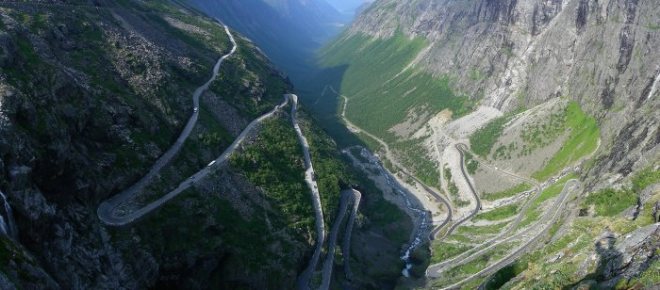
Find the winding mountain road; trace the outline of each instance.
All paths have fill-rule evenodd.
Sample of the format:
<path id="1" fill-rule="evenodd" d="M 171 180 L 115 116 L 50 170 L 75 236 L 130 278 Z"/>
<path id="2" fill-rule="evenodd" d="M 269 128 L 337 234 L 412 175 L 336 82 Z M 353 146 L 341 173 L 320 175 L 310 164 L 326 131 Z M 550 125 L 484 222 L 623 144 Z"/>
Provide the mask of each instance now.
<path id="1" fill-rule="evenodd" d="M 357 133 L 362 133 L 375 140 L 382 146 L 385 151 L 386 158 L 391 162 L 393 166 L 405 175 L 410 177 L 423 187 L 425 191 L 426 191 L 435 198 L 437 202 L 446 205 L 448 216 L 441 224 L 436 226 L 431 232 L 429 238 L 433 239 L 444 226 L 452 220 L 452 209 L 447 199 L 424 183 L 406 170 L 404 166 L 399 163 L 394 157 L 387 143 L 378 137 L 362 129 L 350 121 L 346 116 L 346 110 L 349 98 L 337 92 L 331 85 L 330 90 L 338 96 L 340 96 L 343 100 L 341 115 L 341 117 L 344 121 L 349 129 L 350 130 Z"/>
<path id="2" fill-rule="evenodd" d="M 537 194 L 527 202 L 514 221 L 506 230 L 500 233 L 495 237 L 453 258 L 429 266 L 427 270 L 427 276 L 434 277 L 440 277 L 442 272 L 450 268 L 458 266 L 469 262 L 484 254 L 498 245 L 516 239 L 522 238 L 528 235 L 547 219 L 542 219 L 534 226 L 527 230 L 511 236 L 503 238 L 514 230 L 524 217 L 523 214 L 530 205 L 534 199 L 538 198 L 541 192 L 541 189 L 537 182 L 535 182 Z M 560 209 L 566 199 L 566 196 L 569 192 L 569 185 L 572 189 L 576 180 L 569 180 L 566 184 L 562 193 L 554 206 L 555 210 L 555 215 Z M 527 246 L 536 240 L 532 239 L 522 246 Z M 460 150 L 465 150 L 464 144 Z M 484 268 L 487 269 L 494 269 L 495 267 Z M 534 238 L 538 239 L 538 235 Z"/>
<path id="3" fill-rule="evenodd" d="M 470 214 L 453 224 L 445 234 L 444 237 L 448 236 L 459 226 L 475 216 L 482 208 L 481 201 L 475 189 L 475 188 L 466 171 L 465 164 L 465 151 L 467 147 L 465 144 L 460 143 L 455 145 L 455 148 L 459 151 L 461 162 L 460 166 L 462 174 L 467 183 L 474 198 L 475 198 L 476 204 L 475 208 Z"/>
<path id="4" fill-rule="evenodd" d="M 254 120 L 247 126 L 227 149 L 218 157 L 212 165 L 207 166 L 179 184 L 177 188 L 151 203 L 131 213 L 124 215 L 119 215 L 115 212 L 116 208 L 139 192 L 142 188 L 137 189 L 133 188 L 129 188 L 130 192 L 126 191 L 120 196 L 114 197 L 102 203 L 99 207 L 97 211 L 98 216 L 105 224 L 113 226 L 121 226 L 131 223 L 158 208 L 190 187 L 198 180 L 202 179 L 213 172 L 213 168 L 225 162 L 243 142 L 245 139 L 258 125 L 288 104 L 288 97 L 271 111 Z M 130 195 L 125 194 L 128 192 Z"/>
<path id="5" fill-rule="evenodd" d="M 485 277 L 494 273 L 500 269 L 513 262 L 521 256 L 532 246 L 545 236 L 550 229 L 560 216 L 563 208 L 571 192 L 576 188 L 580 186 L 579 181 L 575 179 L 570 179 L 565 185 L 560 196 L 555 203 L 553 207 L 555 210 L 542 218 L 536 225 L 543 227 L 537 234 L 529 233 L 536 228 L 532 227 L 527 231 L 523 232 L 504 240 L 499 244 L 513 240 L 517 238 L 523 238 L 528 235 L 532 235 L 531 239 L 528 240 L 511 253 L 492 264 L 484 268 L 478 272 L 467 277 L 451 285 L 447 286 L 442 289 L 454 289 L 465 283 L 469 282 L 480 277 Z M 429 272 L 427 269 L 427 275 L 434 277 L 441 277 L 441 272 Z M 544 225 L 542 224 L 548 222 Z"/>
<path id="6" fill-rule="evenodd" d="M 175 142 L 154 164 L 146 175 L 142 177 L 139 181 L 123 191 L 101 203 L 96 211 L 98 216 L 106 225 L 119 226 L 124 225 L 132 222 L 150 212 L 177 195 L 192 185 L 192 180 L 184 181 L 176 189 L 160 199 L 132 213 L 125 215 L 118 215 L 116 209 L 122 204 L 140 193 L 178 153 L 191 133 L 197 122 L 199 115 L 199 98 L 208 88 L 218 75 L 220 67 L 225 60 L 233 55 L 237 49 L 237 44 L 227 25 L 223 25 L 225 30 L 232 44 L 232 49 L 218 60 L 214 66 L 211 78 L 205 83 L 196 89 L 192 95 L 193 105 L 193 112 L 182 132 Z M 216 163 L 224 162 L 223 156 L 228 155 L 240 144 L 247 134 L 257 123 L 271 115 L 275 110 L 252 122 L 225 152 L 222 156 L 216 159 Z M 201 171 L 193 177 L 201 177 Z"/>
<path id="7" fill-rule="evenodd" d="M 329 235 L 328 239 L 327 254 L 322 269 L 322 280 L 319 289 L 324 290 L 329 290 L 334 265 L 335 249 L 337 243 L 337 239 L 340 227 L 345 216 L 350 202 L 354 204 L 351 216 L 346 228 L 345 238 L 347 236 L 349 237 L 344 240 L 344 244 L 345 256 L 350 250 L 350 231 L 352 231 L 353 224 L 359 203 L 362 195 L 357 191 L 353 189 L 348 190 L 341 191 L 341 196 L 338 214 Z M 349 257 L 347 255 L 344 260 L 347 261 Z"/>
<path id="8" fill-rule="evenodd" d="M 350 253 L 352 232 L 357 215 L 360 202 L 361 202 L 361 193 L 354 189 L 352 189 L 353 197 L 353 204 L 352 211 L 346 226 L 345 232 L 342 243 L 342 250 L 344 265 L 344 272 L 347 280 L 352 281 L 352 272 L 350 269 Z"/>
<path id="9" fill-rule="evenodd" d="M 324 219 L 320 196 L 311 159 L 311 155 L 309 149 L 309 145 L 307 140 L 302 132 L 297 120 L 297 113 L 298 97 L 294 94 L 286 94 L 287 99 L 291 99 L 293 104 L 291 111 L 292 124 L 297 134 L 298 138 L 303 150 L 305 169 L 305 181 L 312 193 L 312 198 L 315 215 L 315 224 L 317 237 L 315 250 L 308 266 L 298 278 L 298 289 L 309 289 L 309 283 L 319 261 L 323 245 L 326 239 L 326 234 L 324 226 Z"/>
<path id="10" fill-rule="evenodd" d="M 503 243 L 525 238 L 528 236 L 533 235 L 533 232 L 539 228 L 537 227 L 543 227 L 543 223 L 550 221 L 542 231 L 524 244 L 521 248 L 535 242 L 534 238 L 536 238 L 550 227 L 554 222 L 555 217 L 560 213 L 569 193 L 580 184 L 574 179 L 568 181 L 565 185 L 563 190 L 559 197 L 551 208 L 554 208 L 554 211 L 549 211 L 531 227 L 523 231 L 490 244 L 476 252 L 472 253 L 467 257 L 460 259 L 454 259 L 433 265 L 427 270 L 427 274 L 432 277 L 440 277 L 440 273 L 444 272 L 446 269 L 464 264 L 471 261 L 484 254 L 495 247 Z"/>
<path id="11" fill-rule="evenodd" d="M 429 240 L 437 239 L 437 236 L 442 228 L 448 224 L 452 219 L 452 209 L 448 201 L 440 194 L 422 182 L 416 177 L 410 174 L 403 170 L 402 173 L 412 179 L 416 182 L 422 186 L 422 188 L 435 198 L 438 202 L 444 204 L 447 210 L 447 216 L 444 221 L 440 224 L 434 227 L 429 234 Z"/>
<path id="12" fill-rule="evenodd" d="M 501 239 L 505 236 L 510 234 L 520 223 L 525 216 L 523 214 L 531 204 L 534 199 L 537 198 L 541 191 L 541 189 L 537 187 L 535 197 L 527 201 L 514 221 L 503 231 L 494 237 L 468 250 L 463 252 L 456 256 L 438 263 L 429 266 L 429 271 L 440 271 L 449 266 L 453 267 L 468 262 L 472 258 L 477 256 L 490 249 L 491 245 Z"/>
<path id="13" fill-rule="evenodd" d="M 540 221 L 530 228 L 512 236 L 503 239 L 503 237 L 515 229 L 524 216 L 520 213 L 512 224 L 504 231 L 495 237 L 473 249 L 469 250 L 454 258 L 431 266 L 426 271 L 427 277 L 440 277 L 447 268 L 466 263 L 503 243 L 519 239 L 527 241 L 514 251 L 495 263 L 486 267 L 477 273 L 468 277 L 457 283 L 448 287 L 448 289 L 457 287 L 477 277 L 492 273 L 512 262 L 525 252 L 528 248 L 540 239 L 549 229 L 560 214 L 569 193 L 569 184 L 576 181 L 571 179 L 566 185 L 561 195 L 553 207 L 555 211 L 548 214 Z M 465 153 L 469 151 L 466 145 L 458 142 L 454 147 L 459 151 L 461 162 L 461 172 L 476 202 L 474 210 L 468 215 L 452 225 L 442 238 L 437 237 L 441 229 L 452 220 L 451 209 L 447 201 L 439 194 L 406 171 L 394 159 L 392 163 L 405 175 L 412 178 L 440 202 L 446 205 L 449 210 L 447 219 L 431 231 L 429 239 L 442 239 L 448 236 L 458 227 L 475 216 L 482 208 L 481 200 L 467 172 L 465 165 Z M 386 143 L 377 137 L 363 130 L 348 120 L 345 115 L 348 97 L 338 94 L 331 86 L 331 90 L 344 99 L 341 116 L 350 130 L 358 133 L 362 133 L 377 141 L 384 148 L 387 159 L 392 159 L 392 154 Z M 531 203 L 541 192 L 540 186 L 537 181 L 503 170 L 496 168 L 495 169 L 515 178 L 530 182 L 536 187 L 536 196 L 526 203 L 521 212 L 528 208 Z M 541 231 L 534 233 L 541 227 Z"/>

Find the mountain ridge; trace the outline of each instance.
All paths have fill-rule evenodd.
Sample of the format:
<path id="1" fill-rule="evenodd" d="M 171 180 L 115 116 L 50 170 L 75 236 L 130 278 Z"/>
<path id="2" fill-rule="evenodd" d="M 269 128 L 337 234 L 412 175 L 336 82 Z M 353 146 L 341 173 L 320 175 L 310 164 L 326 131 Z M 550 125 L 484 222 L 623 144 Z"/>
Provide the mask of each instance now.
<path id="1" fill-rule="evenodd" d="M 228 161 L 156 210 L 123 227 L 106 226 L 95 214 L 98 203 L 136 182 L 160 156 L 175 144 L 190 115 L 198 118 L 179 151 L 141 191 L 114 209 L 121 215 L 140 208 L 177 187 L 218 157 L 251 121 L 281 103 L 282 95 L 293 90 L 292 85 L 251 41 L 232 30 L 238 49 L 222 63 L 197 105 L 189 96 L 210 78 L 216 60 L 231 51 L 231 41 L 225 28 L 209 17 L 176 1 L 119 1 L 59 1 L 0 3 L 0 189 L 12 210 L 1 210 L 2 217 L 13 214 L 18 234 L 16 238 L 0 233 L 0 288 L 72 289 L 77 288 L 111 289 L 122 288 L 231 288 L 284 289 L 292 287 L 312 252 L 315 241 L 312 201 L 304 180 L 303 156 L 287 112 L 281 111 L 257 127 Z M 368 235 L 380 235 L 378 249 L 388 249 L 378 259 L 380 266 L 373 277 L 355 269 L 354 278 L 365 285 L 397 279 L 400 263 L 397 251 L 410 229 L 409 221 L 359 174 L 348 169 L 333 141 L 301 107 L 297 119 L 311 146 L 320 200 L 328 224 L 332 223 L 339 206 L 340 190 L 359 185 L 365 198 L 359 208 L 361 218 L 352 237 L 363 240 Z M 363 243 L 352 245 L 352 265 L 359 270 L 372 262 L 362 253 Z M 399 218 L 385 224 L 381 211 Z"/>
<path id="2" fill-rule="evenodd" d="M 659 281 L 638 279 L 654 274 L 653 266 L 631 269 L 617 263 L 617 270 L 606 271 L 594 263 L 585 263 L 577 270 L 571 264 L 581 255 L 604 255 L 598 264 L 616 263 L 617 256 L 634 257 L 636 264 L 657 265 L 657 260 L 646 254 L 658 241 L 648 236 L 658 219 L 647 210 L 656 207 L 658 192 L 645 196 L 660 182 L 658 156 L 659 99 L 656 86 L 660 69 L 657 47 L 660 37 L 657 29 L 659 5 L 653 1 L 530 0 L 520 1 L 453 1 L 437 0 L 402 1 L 380 0 L 366 9 L 342 35 L 322 50 L 318 61 L 324 69 L 315 79 L 321 98 L 311 103 L 318 114 L 332 118 L 338 115 L 365 131 L 355 134 L 373 150 L 383 157 L 385 166 L 393 172 L 410 172 L 426 185 L 435 188 L 450 201 L 450 209 L 427 207 L 439 227 L 432 232 L 441 233 L 451 226 L 440 222 L 451 211 L 453 216 L 467 216 L 483 201 L 479 214 L 439 241 L 432 241 L 418 250 L 419 257 L 428 254 L 435 264 L 472 248 L 478 253 L 443 270 L 432 279 L 420 274 L 430 262 L 422 260 L 412 267 L 418 279 L 401 283 L 403 287 L 447 287 L 476 288 L 492 279 L 505 288 L 532 288 L 547 285 L 572 288 L 593 285 L 623 288 L 639 283 L 648 286 Z M 607 240 L 598 236 L 624 237 L 646 235 L 649 243 L 611 255 L 616 243 L 599 249 L 588 243 L 574 246 L 564 244 L 564 235 L 587 240 Z M 493 247 L 484 246 L 490 236 L 504 233 L 518 218 L 512 233 L 522 233 L 535 239 L 496 240 Z M 552 203 L 565 197 L 560 188 L 570 176 L 581 185 L 567 203 Z M 547 216 L 556 209 L 558 223 L 549 225 L 547 233 L 533 233 L 535 228 L 545 228 L 541 216 Z M 511 178 L 510 172 L 543 184 L 538 188 Z M 556 252 L 564 258 L 553 264 L 544 264 L 533 259 L 547 259 Z M 607 214 L 591 210 L 614 199 Z M 463 166 L 457 166 L 464 157 L 470 175 L 459 179 Z M 464 143 L 469 145 L 463 158 L 453 146 Z M 338 90 L 336 95 L 321 94 L 325 85 Z M 476 184 L 477 198 L 471 196 L 470 183 Z M 571 273 L 558 279 L 547 272 Z M 639 186 L 629 187 L 641 179 L 648 180 Z M 419 187 L 418 182 L 408 181 L 408 187 Z M 521 244 L 523 251 L 507 251 Z M 431 198 L 420 191 L 418 199 Z M 584 225 L 592 230 L 579 232 Z M 541 277 L 533 282 L 530 275 Z"/>

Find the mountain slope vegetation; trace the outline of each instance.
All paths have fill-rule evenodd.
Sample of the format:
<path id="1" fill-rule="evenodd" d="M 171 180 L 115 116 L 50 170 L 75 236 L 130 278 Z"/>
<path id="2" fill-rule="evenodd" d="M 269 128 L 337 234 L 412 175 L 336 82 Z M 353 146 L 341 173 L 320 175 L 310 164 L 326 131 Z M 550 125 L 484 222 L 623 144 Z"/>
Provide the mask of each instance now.
<path id="1" fill-rule="evenodd" d="M 0 3 L 0 187 L 13 211 L 19 234 L 14 238 L 0 236 L 0 288 L 95 289 L 185 288 L 292 289 L 300 270 L 307 264 L 315 243 L 309 189 L 304 185 L 302 155 L 296 138 L 290 135 L 292 127 L 289 114 L 280 113 L 272 123 L 266 123 L 229 162 L 156 211 L 122 228 L 104 226 L 95 213 L 98 203 L 135 183 L 175 141 L 193 111 L 192 92 L 210 77 L 213 65 L 232 48 L 225 28 L 214 20 L 175 1 L 57 1 Z M 253 119 L 274 108 L 293 87 L 252 42 L 232 31 L 237 41 L 237 51 L 222 64 L 219 75 L 201 97 L 198 122 L 179 153 L 130 206 L 138 206 L 163 195 L 217 158 Z M 357 173 L 347 170 L 333 142 L 308 115 L 302 117 L 318 168 L 319 184 L 328 223 L 332 222 L 338 206 L 339 190 L 360 184 Z M 382 239 L 380 246 L 390 248 L 380 261 L 391 272 L 380 272 L 388 279 L 397 279 L 400 262 L 397 251 L 410 229 L 409 221 L 404 217 L 383 225 L 377 217 L 356 226 L 357 236 L 396 230 L 400 237 Z M 373 188 L 363 193 L 369 201 L 363 216 L 373 216 L 375 200 L 382 201 L 381 192 Z M 363 283 L 375 283 L 372 277 L 357 273 Z M 397 209 L 385 202 L 379 206 L 400 215 Z M 366 258 L 358 251 L 353 258 L 363 262 Z"/>
<path id="2" fill-rule="evenodd" d="M 631 191 L 629 182 L 658 169 L 658 80 L 660 76 L 657 47 L 660 36 L 648 23 L 657 23 L 660 6 L 653 1 L 485 1 L 384 0 L 376 2 L 358 16 L 349 29 L 318 53 L 319 66 L 324 67 L 305 93 L 315 113 L 343 124 L 382 158 L 384 164 L 413 189 L 419 190 L 419 200 L 429 199 L 426 209 L 432 213 L 438 234 L 418 251 L 418 255 L 432 254 L 425 278 L 401 282 L 400 287 L 459 287 L 470 289 L 485 285 L 517 289 L 536 288 L 546 284 L 569 289 L 586 285 L 628 287 L 653 285 L 654 267 L 629 267 L 628 261 L 654 266 L 656 256 L 648 251 L 657 245 L 656 217 L 645 209 L 655 207 L 658 180 Z M 549 246 L 586 225 L 590 234 L 580 237 L 579 255 L 573 256 L 570 245 Z M 600 263 L 571 268 L 580 255 L 600 255 Z M 451 200 L 453 216 L 449 218 L 443 203 L 431 193 Z M 568 265 L 552 256 L 561 248 L 559 255 L 576 257 Z M 336 136 L 346 135 L 331 122 L 324 122 Z M 496 273 L 508 278 L 484 278 Z M 419 180 L 406 177 L 405 170 L 415 175 Z M 626 263 L 613 266 L 622 256 Z M 637 248 L 630 242 L 644 240 Z M 427 186 L 422 192 L 420 182 Z"/>

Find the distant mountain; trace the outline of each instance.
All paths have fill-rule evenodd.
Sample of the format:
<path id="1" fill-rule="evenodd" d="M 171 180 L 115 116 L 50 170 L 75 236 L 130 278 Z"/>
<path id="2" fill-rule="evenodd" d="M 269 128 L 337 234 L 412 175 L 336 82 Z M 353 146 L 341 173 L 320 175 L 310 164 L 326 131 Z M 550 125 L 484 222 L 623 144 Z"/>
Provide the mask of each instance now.
<path id="1" fill-rule="evenodd" d="M 347 14 L 352 15 L 357 14 L 367 5 L 371 4 L 374 0 L 328 0 L 328 3 L 334 7 L 343 14 Z"/>
<path id="2" fill-rule="evenodd" d="M 306 60 L 310 59 L 314 52 L 322 43 L 338 33 L 348 19 L 340 14 L 336 9 L 323 0 L 187 0 L 190 4 L 211 16 L 219 19 L 251 39 L 270 57 L 273 62 L 294 78 L 304 74 L 304 68 L 308 65 Z"/>

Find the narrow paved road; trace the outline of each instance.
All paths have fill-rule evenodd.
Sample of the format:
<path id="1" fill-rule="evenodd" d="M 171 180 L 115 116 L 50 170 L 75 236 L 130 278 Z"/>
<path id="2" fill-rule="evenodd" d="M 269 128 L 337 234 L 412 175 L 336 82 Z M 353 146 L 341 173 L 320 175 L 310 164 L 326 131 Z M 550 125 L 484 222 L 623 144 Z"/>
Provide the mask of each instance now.
<path id="1" fill-rule="evenodd" d="M 534 201 L 541 195 L 543 188 L 541 184 L 534 180 L 523 177 L 513 174 L 512 176 L 528 181 L 534 184 L 536 194 L 527 200 L 522 208 L 517 215 L 514 221 L 503 231 L 496 236 L 487 241 L 480 244 L 450 259 L 432 265 L 428 268 L 427 273 L 433 272 L 438 273 L 445 271 L 446 269 L 467 263 L 484 254 L 494 247 L 502 243 L 528 234 L 534 227 L 511 236 L 511 233 L 516 230 L 521 221 L 525 218 L 524 214 Z M 552 179 L 557 180 L 562 178 L 565 174 L 562 174 Z M 575 180 L 567 181 L 567 183 L 572 182 Z M 543 219 L 536 224 L 542 223 Z M 557 202 L 554 206 L 558 206 Z"/>
<path id="2" fill-rule="evenodd" d="M 240 134 L 234 141 L 219 157 L 215 159 L 215 163 L 202 169 L 184 181 L 180 183 L 178 187 L 164 196 L 138 210 L 128 214 L 122 215 L 118 215 L 115 210 L 120 205 L 127 199 L 131 199 L 131 196 L 121 197 L 122 199 L 113 199 L 106 201 L 99 206 L 97 213 L 100 219 L 106 224 L 114 226 L 121 226 L 131 223 L 158 208 L 190 187 L 197 181 L 202 179 L 212 172 L 214 168 L 225 162 L 243 142 L 248 135 L 261 123 L 288 104 L 288 97 L 271 111 L 252 121 Z"/>
<path id="3" fill-rule="evenodd" d="M 430 194 L 435 197 L 437 202 L 444 204 L 447 208 L 448 216 L 443 223 L 435 227 L 431 232 L 430 237 L 434 237 L 452 218 L 452 209 L 446 198 L 432 189 L 412 174 L 408 172 L 406 168 L 396 160 L 387 143 L 378 137 L 362 129 L 350 121 L 346 116 L 346 110 L 349 99 L 345 96 L 337 92 L 331 85 L 330 90 L 338 96 L 340 96 L 343 100 L 341 115 L 342 120 L 346 123 L 346 125 L 351 131 L 364 134 L 378 142 L 382 146 L 385 151 L 386 158 L 392 163 L 393 167 L 403 173 L 403 174 L 413 178 L 418 183 Z M 425 205 L 420 200 L 420 204 Z M 417 196 L 411 193 L 414 196 L 419 199 Z M 430 212 L 432 210 L 426 209 Z M 396 175 L 392 174 L 390 175 L 394 176 Z"/>
<path id="4" fill-rule="evenodd" d="M 412 179 L 423 187 L 423 189 L 435 198 L 437 202 L 444 204 L 447 211 L 447 216 L 443 222 L 435 227 L 429 234 L 429 240 L 437 239 L 437 236 L 442 228 L 448 224 L 452 219 L 452 209 L 448 201 L 440 194 L 425 184 L 415 176 L 411 175 L 405 171 L 402 171 L 402 173 Z"/>
<path id="5" fill-rule="evenodd" d="M 352 233 L 360 202 L 361 202 L 361 193 L 354 189 L 352 189 L 353 197 L 353 206 L 351 214 L 348 221 L 342 243 L 342 251 L 344 263 L 344 272 L 347 280 L 351 282 L 353 275 L 350 266 L 350 255 L 351 241 Z"/>
<path id="6" fill-rule="evenodd" d="M 436 272 L 440 271 L 449 266 L 453 267 L 468 262 L 472 258 L 478 256 L 490 248 L 492 244 L 510 234 L 520 223 L 525 216 L 523 214 L 536 198 L 540 195 L 541 191 L 540 187 L 537 187 L 535 197 L 528 200 L 520 211 L 515 220 L 503 231 L 494 237 L 452 258 L 429 266 L 429 271 Z"/>
<path id="7" fill-rule="evenodd" d="M 106 224 L 115 226 L 124 225 L 131 222 L 158 207 L 161 203 L 153 203 L 142 209 L 130 214 L 122 216 L 118 216 L 116 212 L 116 208 L 141 192 L 176 155 L 180 150 L 189 136 L 197 122 L 199 114 L 199 99 L 202 93 L 205 92 L 218 75 L 220 67 L 224 61 L 235 53 L 237 45 L 233 36 L 226 25 L 223 26 L 232 44 L 232 48 L 230 52 L 220 58 L 214 66 L 211 78 L 204 84 L 196 89 L 192 95 L 193 103 L 193 112 L 186 125 L 174 144 L 157 160 L 146 175 L 133 185 L 116 195 L 108 199 L 99 205 L 97 212 L 98 217 Z M 189 182 L 183 182 L 175 191 L 181 192 L 190 186 Z M 246 137 L 243 131 L 242 138 Z M 236 140 L 242 140 L 241 136 Z M 252 129 L 249 125 L 247 129 Z"/>
<path id="8" fill-rule="evenodd" d="M 434 265 L 427 270 L 427 274 L 433 277 L 439 277 L 441 273 L 449 268 L 464 264 L 473 260 L 491 250 L 500 244 L 520 239 L 524 239 L 538 229 L 539 226 L 543 226 L 544 223 L 548 221 L 552 224 L 552 218 L 559 211 L 566 200 L 567 196 L 579 183 L 575 180 L 569 180 L 565 185 L 563 190 L 559 197 L 551 207 L 554 211 L 550 210 L 534 224 L 525 230 L 492 243 L 478 251 L 471 254 L 469 256 L 462 259 L 455 260 L 450 263 L 445 262 Z M 439 264 L 447 264 L 444 268 Z M 525 245 L 529 244 L 529 240 L 526 244 Z"/>
<path id="9" fill-rule="evenodd" d="M 352 230 L 352 223 L 354 220 L 361 195 L 358 191 L 351 189 L 349 190 L 345 190 L 341 192 L 341 196 L 338 214 L 329 235 L 328 239 L 327 254 L 322 269 L 322 281 L 319 289 L 324 290 L 329 290 L 334 264 L 335 250 L 338 234 L 344 218 L 348 209 L 348 204 L 352 202 L 354 203 L 353 212 L 351 216 L 352 222 L 350 219 L 346 229 L 346 233 L 349 237 L 347 242 L 345 239 L 344 243 L 350 243 L 350 237 L 349 230 Z M 345 261 L 349 258 L 347 255 Z"/>
<path id="10" fill-rule="evenodd" d="M 465 144 L 460 143 L 455 145 L 455 148 L 459 151 L 461 162 L 460 166 L 462 174 L 467 183 L 472 194 L 476 202 L 476 205 L 474 209 L 470 214 L 453 224 L 445 234 L 444 237 L 448 236 L 459 226 L 475 216 L 481 209 L 482 205 L 481 206 L 481 201 L 466 171 L 465 166 L 465 156 L 464 152 L 467 147 Z"/>
<path id="11" fill-rule="evenodd" d="M 547 221 L 547 224 L 539 226 L 543 226 L 542 230 L 532 236 L 531 239 L 526 242 L 511 253 L 492 264 L 486 267 L 480 271 L 458 282 L 448 286 L 442 289 L 454 289 L 459 287 L 463 284 L 471 281 L 480 277 L 485 277 L 494 273 L 500 269 L 512 263 L 521 256 L 532 246 L 547 234 L 550 229 L 561 215 L 562 211 L 571 192 L 575 190 L 579 185 L 579 181 L 575 179 L 567 181 L 560 195 L 554 206 L 555 211 L 549 214 L 538 223 L 541 224 Z M 510 241 L 514 239 L 514 237 L 511 238 L 504 241 Z M 439 272 L 433 277 L 439 277 Z M 524 234 L 522 234 L 518 235 L 524 237 Z"/>
<path id="12" fill-rule="evenodd" d="M 518 214 L 515 220 L 503 231 L 496 236 L 456 256 L 438 263 L 429 266 L 426 273 L 444 271 L 444 269 L 450 266 L 454 267 L 458 265 L 463 264 L 470 260 L 470 259 L 479 255 L 486 250 L 490 249 L 490 246 L 497 241 L 510 234 L 517 227 L 524 217 L 522 214 Z M 492 168 L 510 176 L 534 184 L 536 195 L 528 200 L 520 211 L 520 213 L 524 213 L 531 204 L 533 200 L 539 196 L 541 192 L 540 184 L 535 180 L 495 167 L 486 161 L 479 158 L 473 153 L 475 159 L 485 166 Z M 461 154 L 461 159 L 463 161 L 464 153 L 469 151 L 465 144 L 460 144 L 460 150 L 457 146 L 457 148 Z M 461 166 L 463 172 L 461 173 L 465 174 L 463 163 Z M 442 238 L 449 236 L 446 233 Z M 452 231 L 457 228 L 456 227 L 452 227 Z M 437 227 L 436 230 L 440 230 Z"/>
<path id="13" fill-rule="evenodd" d="M 293 105 L 291 111 L 292 124 L 297 134 L 298 138 L 303 150 L 305 167 L 305 180 L 312 193 L 312 198 L 315 215 L 315 224 L 317 237 L 316 242 L 316 247 L 308 266 L 298 278 L 297 284 L 299 289 L 309 289 L 309 283 L 319 261 L 323 245 L 326 239 L 326 234 L 324 226 L 324 219 L 321 202 L 320 195 L 316 181 L 316 178 L 311 159 L 311 155 L 309 149 L 309 145 L 307 140 L 302 132 L 297 120 L 297 111 L 298 97 L 294 94 L 286 94 L 287 98 L 292 100 Z"/>

